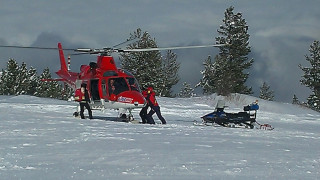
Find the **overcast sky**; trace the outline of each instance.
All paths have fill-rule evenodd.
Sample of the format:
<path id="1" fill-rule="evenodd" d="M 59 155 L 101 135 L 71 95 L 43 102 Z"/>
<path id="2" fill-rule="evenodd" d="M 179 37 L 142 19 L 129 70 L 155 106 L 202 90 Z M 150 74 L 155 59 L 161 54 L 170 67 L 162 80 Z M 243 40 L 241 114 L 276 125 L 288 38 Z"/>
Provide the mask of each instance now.
<path id="1" fill-rule="evenodd" d="M 138 28 L 148 32 L 156 40 L 159 47 L 183 45 L 191 45 L 214 44 L 214 38 L 218 35 L 216 31 L 222 23 L 225 11 L 229 6 L 234 6 L 234 13 L 241 12 L 249 27 L 251 52 L 250 56 L 256 61 L 250 70 L 251 74 L 247 82 L 247 86 L 252 86 L 255 93 L 258 97 L 260 85 L 264 82 L 268 83 L 275 92 L 276 101 L 291 102 L 294 93 L 303 102 L 310 93 L 309 89 L 299 84 L 303 72 L 298 68 L 299 63 L 308 67 L 305 57 L 309 52 L 309 47 L 314 40 L 320 40 L 320 0 L 292 0 L 288 1 L 282 0 L 190 0 L 119 0 L 115 1 L 103 0 L 82 1 L 78 0 L 57 0 L 53 1 L 33 0 L 0 1 L 0 45 L 16 45 L 56 47 L 58 42 L 62 42 L 65 48 L 87 47 L 92 48 L 110 47 L 126 40 Z M 37 68 L 40 74 L 47 65 L 53 73 L 59 69 L 58 52 L 33 50 L 11 49 L 0 48 L 0 69 L 5 69 L 8 58 L 13 58 L 20 63 L 25 62 L 30 66 Z M 199 49 L 177 50 L 178 60 L 181 64 L 180 73 L 181 80 L 179 85 L 185 82 L 195 85 L 202 77 L 200 72 L 203 68 L 203 62 L 209 54 L 214 57 L 217 53 L 217 49 L 209 48 L 205 49 Z M 72 71 L 78 71 L 80 66 L 76 63 L 88 63 L 95 60 L 94 56 L 72 57 Z"/>

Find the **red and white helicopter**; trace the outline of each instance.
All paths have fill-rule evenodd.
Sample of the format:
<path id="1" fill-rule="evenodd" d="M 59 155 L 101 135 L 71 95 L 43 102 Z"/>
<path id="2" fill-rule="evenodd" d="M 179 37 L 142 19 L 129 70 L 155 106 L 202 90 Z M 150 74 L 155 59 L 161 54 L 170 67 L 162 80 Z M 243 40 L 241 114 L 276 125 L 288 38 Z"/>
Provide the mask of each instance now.
<path id="1" fill-rule="evenodd" d="M 87 65 L 81 65 L 80 72 L 70 72 L 70 56 L 68 56 L 68 66 L 66 61 L 61 43 L 58 43 L 58 48 L 27 47 L 23 46 L 0 46 L 1 47 L 13 48 L 58 49 L 60 58 L 60 69 L 55 73 L 61 78 L 57 81 L 62 81 L 75 90 L 76 89 L 80 88 L 82 83 L 86 83 L 90 95 L 91 101 L 90 105 L 93 110 L 115 109 L 120 110 L 120 116 L 125 117 L 130 121 L 134 119 L 131 113 L 134 108 L 142 108 L 147 103 L 141 92 L 139 84 L 133 75 L 128 71 L 117 68 L 116 64 L 113 57 L 109 54 L 116 52 L 133 52 L 156 51 L 179 49 L 212 47 L 217 47 L 224 46 L 223 44 L 211 45 L 190 46 L 178 47 L 157 48 L 135 49 L 119 49 L 113 48 L 91 49 L 65 49 L 68 50 L 73 50 L 82 54 L 98 54 L 96 62 L 92 62 Z M 128 116 L 124 115 L 127 111 L 130 112 Z"/>

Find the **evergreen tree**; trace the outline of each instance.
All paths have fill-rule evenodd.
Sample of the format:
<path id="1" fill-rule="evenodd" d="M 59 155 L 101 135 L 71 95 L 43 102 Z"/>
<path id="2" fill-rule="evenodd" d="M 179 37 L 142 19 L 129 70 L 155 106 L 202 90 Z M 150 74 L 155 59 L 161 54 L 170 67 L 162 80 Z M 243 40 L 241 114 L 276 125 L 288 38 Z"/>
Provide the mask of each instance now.
<path id="1" fill-rule="evenodd" d="M 294 94 L 292 102 L 292 104 L 298 104 L 298 105 L 302 103 L 298 100 L 298 97 Z"/>
<path id="2" fill-rule="evenodd" d="M 302 67 L 301 63 L 299 66 L 304 72 L 304 76 L 303 74 L 301 81 L 300 79 L 301 84 L 302 84 L 311 89 L 312 93 L 307 99 L 307 103 L 311 108 L 315 110 L 320 111 L 320 46 L 319 41 L 314 41 L 310 46 L 309 53 L 310 51 L 310 56 L 306 55 L 306 61 L 310 62 L 311 67 Z"/>
<path id="3" fill-rule="evenodd" d="M 214 66 L 212 62 L 211 56 L 208 56 L 208 57 L 203 64 L 204 66 L 204 70 L 200 72 L 203 76 L 199 83 L 195 86 L 198 87 L 202 87 L 203 89 L 203 94 L 211 94 L 215 93 L 215 83 L 216 77 L 213 75 L 215 75 L 214 70 L 215 72 Z"/>
<path id="4" fill-rule="evenodd" d="M 0 95 L 4 95 L 5 93 L 4 92 L 4 88 L 3 90 L 4 86 L 3 79 L 3 75 L 5 74 L 5 70 L 2 69 L 0 73 Z"/>
<path id="5" fill-rule="evenodd" d="M 194 90 L 191 86 L 191 85 L 186 82 L 185 83 L 184 81 L 183 86 L 180 91 L 178 95 L 178 97 L 187 98 L 194 96 Z"/>
<path id="6" fill-rule="evenodd" d="M 260 88 L 260 93 L 259 98 L 270 101 L 273 101 L 274 97 L 274 92 L 270 90 L 270 87 L 265 81 L 262 86 Z"/>
<path id="7" fill-rule="evenodd" d="M 67 100 L 69 98 L 73 95 L 73 91 L 71 88 L 67 88 L 64 90 L 62 90 L 62 86 L 55 81 L 40 81 L 40 79 L 51 79 L 51 75 L 48 68 L 46 68 L 39 78 L 38 74 L 37 76 L 37 71 L 32 66 L 28 71 L 26 63 L 23 62 L 20 67 L 14 59 L 9 59 L 7 66 L 7 69 L 1 71 L 0 82 L 0 95 L 20 95 L 22 94 L 33 95 L 41 97 L 47 97 L 63 99 Z"/>
<path id="8" fill-rule="evenodd" d="M 314 94 L 311 94 L 307 99 L 307 105 L 312 109 L 320 112 L 320 100 L 318 96 Z"/>
<path id="9" fill-rule="evenodd" d="M 2 69 L 0 73 L 0 95 L 5 95 L 4 90 L 4 84 L 3 79 L 3 75 L 6 73 L 4 69 Z"/>
<path id="10" fill-rule="evenodd" d="M 42 97 L 59 98 L 61 98 L 61 94 L 62 90 L 61 85 L 60 85 L 55 81 L 43 81 L 47 79 L 52 79 L 52 77 L 48 67 L 44 69 L 42 74 L 40 75 L 39 80 L 40 78 L 39 85 L 36 90 L 37 90 L 37 96 Z"/>
<path id="11" fill-rule="evenodd" d="M 234 7 L 228 7 L 225 12 L 225 18 L 223 19 L 223 23 L 218 30 L 220 36 L 216 38 L 216 44 L 228 44 L 228 45 L 219 47 L 219 54 L 215 58 L 216 62 L 214 66 L 215 71 L 214 74 L 215 78 L 220 77 L 221 79 L 216 80 L 214 84 L 214 88 L 219 95 L 228 95 L 229 93 L 233 93 L 252 94 L 252 87 L 248 88 L 245 83 L 250 74 L 244 71 L 250 68 L 254 61 L 253 58 L 249 60 L 248 55 L 251 51 L 250 49 L 249 42 L 248 26 L 246 22 L 242 17 L 241 13 L 233 14 Z"/>
<path id="12" fill-rule="evenodd" d="M 127 70 L 131 72 L 136 78 L 142 87 L 152 86 L 157 94 L 163 96 L 171 96 L 171 90 L 172 86 L 176 84 L 179 80 L 177 73 L 180 66 L 179 65 L 176 60 L 176 56 L 172 51 L 168 51 L 165 59 L 162 59 L 160 51 L 146 51 L 142 52 L 120 53 L 120 60 L 122 68 Z M 147 32 L 142 32 L 140 28 L 132 34 L 130 34 L 130 38 L 127 40 L 140 39 L 136 42 L 128 45 L 127 49 L 137 49 L 154 48 L 158 48 L 155 39 L 150 36 Z"/>
<path id="13" fill-rule="evenodd" d="M 153 86 L 154 90 L 158 92 L 160 88 L 161 76 L 161 56 L 160 51 L 150 51 L 146 52 L 142 52 L 122 53 L 120 55 L 120 60 L 122 68 L 127 70 L 131 72 L 135 77 L 138 81 L 142 87 Z M 140 28 L 130 35 L 129 41 L 134 39 L 139 38 L 139 41 L 131 44 L 126 48 L 130 49 L 154 48 L 157 47 L 155 39 L 151 38 L 148 32 L 142 32 Z"/>
<path id="14" fill-rule="evenodd" d="M 18 64 L 14 59 L 10 58 L 7 64 L 7 68 L 6 70 L 2 70 L 1 82 L 0 85 L 0 93 L 3 95 L 17 95 L 17 90 L 18 88 L 17 83 L 18 85 L 19 68 Z"/>
<path id="15" fill-rule="evenodd" d="M 65 83 L 63 83 L 62 91 L 61 96 L 59 99 L 65 100 L 69 100 L 69 98 L 73 97 L 74 93 L 74 89 L 73 89 L 70 87 Z"/>
<path id="16" fill-rule="evenodd" d="M 177 63 L 177 55 L 171 51 L 167 51 L 165 58 L 162 61 L 162 69 L 161 73 L 162 77 L 161 79 L 161 83 L 159 87 L 159 94 L 160 96 L 171 97 L 172 95 L 172 87 L 177 84 L 179 80 L 178 71 L 180 67 L 180 65 L 181 64 Z"/>
<path id="17" fill-rule="evenodd" d="M 37 82 L 36 84 L 32 79 L 38 79 L 35 77 L 37 77 L 35 69 L 31 68 L 30 70 L 27 69 L 27 65 L 23 62 L 20 67 L 14 59 L 9 59 L 7 68 L 6 70 L 2 70 L 3 75 L 1 78 L 0 92 L 1 94 L 12 95 L 19 95 L 24 94 L 33 95 L 34 90 L 37 86 Z"/>
<path id="18" fill-rule="evenodd" d="M 17 95 L 27 94 L 28 91 L 30 87 L 30 78 L 28 76 L 28 71 L 26 63 L 22 62 L 21 66 L 19 66 L 17 79 L 16 84 L 17 85 L 16 94 Z"/>
<path id="19" fill-rule="evenodd" d="M 36 96 L 37 95 L 36 88 L 38 87 L 39 83 L 39 75 L 38 77 L 37 72 L 35 68 L 31 67 L 28 72 L 29 86 L 28 90 L 27 88 L 27 93 L 28 95 L 32 95 Z"/>

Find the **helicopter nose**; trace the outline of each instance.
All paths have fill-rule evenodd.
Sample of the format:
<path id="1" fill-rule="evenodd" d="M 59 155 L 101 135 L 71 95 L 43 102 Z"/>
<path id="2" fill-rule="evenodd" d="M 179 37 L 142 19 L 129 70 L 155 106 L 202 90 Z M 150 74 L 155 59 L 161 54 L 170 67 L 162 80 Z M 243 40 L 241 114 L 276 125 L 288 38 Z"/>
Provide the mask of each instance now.
<path id="1" fill-rule="evenodd" d="M 118 95 L 118 102 L 120 98 L 122 102 L 123 101 L 126 101 L 126 102 L 134 105 L 135 106 L 144 105 L 146 101 L 145 100 L 145 99 L 141 93 L 137 91 L 126 91 Z M 128 100 L 130 99 L 131 102 L 127 101 Z"/>

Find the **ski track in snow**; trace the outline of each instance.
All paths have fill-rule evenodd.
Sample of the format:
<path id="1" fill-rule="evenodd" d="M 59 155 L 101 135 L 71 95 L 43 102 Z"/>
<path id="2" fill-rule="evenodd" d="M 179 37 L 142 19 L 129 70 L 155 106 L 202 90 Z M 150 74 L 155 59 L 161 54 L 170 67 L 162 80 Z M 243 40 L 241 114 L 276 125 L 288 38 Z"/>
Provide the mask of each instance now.
<path id="1" fill-rule="evenodd" d="M 83 120 L 71 117 L 76 108 L 77 103 L 27 96 L 0 96 L 0 179 L 138 179 L 266 179 L 320 179 L 320 114 L 310 110 L 292 105 L 260 100 L 260 109 L 257 115 L 257 122 L 270 124 L 276 129 L 272 131 L 204 126 L 193 126 L 193 120 L 200 121 L 200 117 L 213 111 L 215 104 L 220 97 L 212 95 L 207 97 L 200 97 L 184 99 L 158 98 L 162 113 L 168 123 L 167 125 L 146 125 L 117 122 L 111 120 L 118 115 L 116 110 L 106 110 L 105 112 L 93 111 L 95 120 Z M 234 112 L 241 111 L 242 107 L 254 101 L 255 97 L 236 95 L 231 99 L 226 99 L 226 112 Z M 139 118 L 139 109 L 133 112 L 135 118 Z"/>

